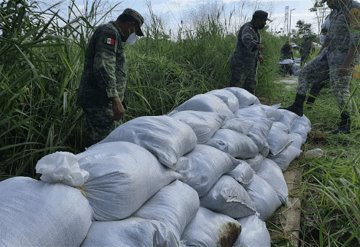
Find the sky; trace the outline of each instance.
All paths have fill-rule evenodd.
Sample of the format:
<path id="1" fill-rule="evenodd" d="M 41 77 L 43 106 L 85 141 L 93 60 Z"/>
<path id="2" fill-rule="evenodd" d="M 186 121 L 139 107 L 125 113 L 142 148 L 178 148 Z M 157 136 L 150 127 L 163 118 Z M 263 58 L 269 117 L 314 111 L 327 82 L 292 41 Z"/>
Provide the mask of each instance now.
<path id="1" fill-rule="evenodd" d="M 149 18 L 149 10 L 148 6 L 150 2 L 153 12 L 163 20 L 166 27 L 174 29 L 179 26 L 182 20 L 185 22 L 195 15 L 195 16 L 201 12 L 206 12 L 207 7 L 208 8 L 216 2 L 218 6 L 224 6 L 224 15 L 229 16 L 232 10 L 234 14 L 233 20 L 235 28 L 236 28 L 246 21 L 239 16 L 246 17 L 248 21 L 255 9 L 261 9 L 267 11 L 273 21 L 269 26 L 271 31 L 280 31 L 281 28 L 286 31 L 287 29 L 285 22 L 285 7 L 288 6 L 291 10 L 291 28 L 294 29 L 297 21 L 302 20 L 307 23 L 311 23 L 313 28 L 314 32 L 318 33 L 318 22 L 315 13 L 308 10 L 313 6 L 315 0 L 122 0 L 117 10 L 113 13 L 116 17 L 122 10 L 128 7 L 132 8 L 144 15 L 145 19 Z M 290 15 L 288 18 L 288 25 L 290 25 Z M 115 2 L 115 0 L 110 0 L 110 2 Z"/>

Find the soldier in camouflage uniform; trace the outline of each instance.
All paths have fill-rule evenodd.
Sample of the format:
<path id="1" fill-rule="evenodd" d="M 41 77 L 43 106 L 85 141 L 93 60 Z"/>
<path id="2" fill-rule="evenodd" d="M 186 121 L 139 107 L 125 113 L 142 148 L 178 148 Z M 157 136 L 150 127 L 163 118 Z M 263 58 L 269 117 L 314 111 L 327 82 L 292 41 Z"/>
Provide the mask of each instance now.
<path id="1" fill-rule="evenodd" d="M 99 141 L 108 135 L 119 123 L 125 113 L 125 108 L 123 103 L 126 86 L 126 81 L 124 47 L 124 43 L 132 44 L 136 42 L 137 36 L 144 36 L 141 27 L 144 21 L 143 17 L 136 11 L 128 8 L 114 21 L 108 23 L 97 27 L 89 42 L 85 56 L 84 68 L 78 92 L 78 103 L 84 111 L 86 119 L 87 135 L 87 145 L 93 144 Z"/>
<path id="2" fill-rule="evenodd" d="M 256 77 L 257 63 L 258 61 L 263 62 L 263 58 L 261 52 L 263 48 L 258 30 L 263 29 L 265 26 L 268 19 L 268 13 L 262 10 L 258 10 L 254 12 L 254 13 L 251 21 L 244 24 L 240 29 L 238 33 L 238 38 L 236 48 L 234 53 L 231 59 L 231 71 L 230 86 L 235 86 L 240 87 L 245 89 L 254 95 L 256 84 Z"/>
<path id="3" fill-rule="evenodd" d="M 327 49 L 310 62 L 300 73 L 296 97 L 294 103 L 287 109 L 301 116 L 303 115 L 303 105 L 308 89 L 309 85 L 313 85 L 322 82 L 327 79 L 329 79 L 335 96 L 337 100 L 341 113 L 341 120 L 338 127 L 333 133 L 350 133 L 350 121 L 351 104 L 350 99 L 350 88 L 351 76 L 354 66 L 354 61 L 358 53 L 357 49 L 360 41 L 360 4 L 352 0 L 325 0 L 330 8 L 333 9 L 329 17 L 330 25 L 325 42 Z"/>

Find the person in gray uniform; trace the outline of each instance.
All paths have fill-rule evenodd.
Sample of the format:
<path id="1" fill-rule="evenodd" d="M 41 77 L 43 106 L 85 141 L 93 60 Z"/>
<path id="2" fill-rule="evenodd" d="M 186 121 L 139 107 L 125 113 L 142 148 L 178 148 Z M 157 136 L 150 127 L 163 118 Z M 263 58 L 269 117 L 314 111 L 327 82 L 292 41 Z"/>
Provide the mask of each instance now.
<path id="1" fill-rule="evenodd" d="M 325 41 L 326 49 L 319 54 L 315 59 L 308 63 L 300 73 L 298 81 L 297 92 L 294 103 L 285 109 L 289 110 L 301 116 L 303 115 L 303 105 L 310 85 L 318 84 L 328 79 L 329 80 L 340 110 L 340 121 L 337 128 L 332 133 L 349 133 L 351 125 L 350 113 L 352 109 L 350 99 L 350 84 L 354 67 L 354 61 L 358 54 L 358 48 L 360 40 L 360 4 L 352 0 L 325 0 L 327 4 L 332 10 L 329 17 L 330 25 Z"/>
<path id="2" fill-rule="evenodd" d="M 254 95 L 257 81 L 256 80 L 257 67 L 258 61 L 261 63 L 263 62 L 263 58 L 262 54 L 263 46 L 261 43 L 261 39 L 260 35 L 258 31 L 259 30 L 264 28 L 268 19 L 268 13 L 262 10 L 258 10 L 253 13 L 252 20 L 242 25 L 238 33 L 237 39 L 237 43 L 236 48 L 233 55 L 231 59 L 231 71 L 230 86 L 240 87 L 245 89 Z"/>
<path id="3" fill-rule="evenodd" d="M 125 113 L 125 107 L 123 102 L 126 85 L 124 43 L 132 44 L 136 41 L 138 36 L 144 35 L 141 29 L 144 19 L 139 13 L 132 9 L 126 8 L 117 20 L 98 26 L 90 39 L 85 55 L 85 60 L 84 67 L 79 88 L 77 101 L 83 110 L 86 118 L 86 145 L 91 145 L 101 140 L 105 137 L 119 124 Z"/>

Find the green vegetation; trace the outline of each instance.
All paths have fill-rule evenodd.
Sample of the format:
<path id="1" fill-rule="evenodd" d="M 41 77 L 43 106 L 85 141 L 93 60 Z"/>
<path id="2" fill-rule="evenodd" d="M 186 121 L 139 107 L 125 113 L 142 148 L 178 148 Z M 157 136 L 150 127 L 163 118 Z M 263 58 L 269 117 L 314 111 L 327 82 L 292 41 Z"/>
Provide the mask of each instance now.
<path id="1" fill-rule="evenodd" d="M 0 6 L 0 180 L 13 176 L 25 175 L 35 177 L 34 168 L 37 161 L 46 154 L 61 150 L 75 152 L 83 151 L 83 126 L 82 113 L 76 104 L 76 91 L 81 73 L 86 42 L 95 25 L 104 21 L 107 11 L 101 16 L 96 12 L 102 4 L 100 0 L 90 2 L 81 14 L 74 2 L 70 2 L 68 16 L 64 17 L 55 12 L 56 6 L 40 11 L 35 2 L 29 5 L 27 0 L 4 0 Z M 169 38 L 170 34 L 166 32 L 160 19 L 152 12 L 152 20 L 148 27 L 147 36 L 131 47 L 127 47 L 128 87 L 126 94 L 128 109 L 126 120 L 143 115 L 157 115 L 167 113 L 173 108 L 194 95 L 214 89 L 228 86 L 229 70 L 229 59 L 234 49 L 236 40 L 235 34 L 228 32 L 219 15 L 210 16 L 202 21 L 198 21 L 192 30 L 180 30 L 176 41 Z M 305 246 L 360 246 L 360 208 L 359 127 L 360 123 L 359 108 L 360 104 L 359 81 L 353 81 L 353 100 L 356 112 L 353 116 L 354 129 L 350 135 L 334 135 L 329 132 L 335 127 L 339 114 L 335 101 L 329 89 L 325 89 L 311 111 L 305 111 L 313 124 L 313 129 L 303 151 L 317 147 L 323 148 L 326 155 L 320 158 L 310 160 L 301 156 L 297 161 L 304 169 L 302 189 L 299 195 L 302 199 L 302 220 L 301 239 Z M 280 48 L 285 39 L 265 32 L 262 34 L 265 47 L 265 63 L 259 67 L 259 81 L 257 93 L 263 104 L 282 103 L 286 105 L 293 100 L 294 92 L 285 90 L 280 84 L 273 84 L 278 76 L 278 61 Z"/>

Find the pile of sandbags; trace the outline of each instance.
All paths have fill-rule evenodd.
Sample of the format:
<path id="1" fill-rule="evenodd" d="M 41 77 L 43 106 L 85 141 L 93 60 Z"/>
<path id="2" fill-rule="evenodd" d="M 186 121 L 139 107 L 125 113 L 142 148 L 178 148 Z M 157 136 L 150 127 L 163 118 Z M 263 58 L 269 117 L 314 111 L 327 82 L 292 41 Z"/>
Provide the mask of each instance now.
<path id="1" fill-rule="evenodd" d="M 286 203 L 288 195 L 287 187 L 282 173 L 301 152 L 301 146 L 306 140 L 310 127 L 310 122 L 305 116 L 300 118 L 290 112 L 261 104 L 255 96 L 240 88 L 226 88 L 194 96 L 167 115 L 139 117 L 125 123 L 114 130 L 103 140 L 81 153 L 58 152 L 45 156 L 37 162 L 36 169 L 41 175 L 41 181 L 25 178 L 13 178 L 0 182 L 0 192 L 8 198 L 0 203 L 0 215 L 3 219 L 0 224 L 0 246 L 6 246 L 52 246 L 170 246 L 242 246 L 263 247 L 270 246 L 270 238 L 265 223 L 281 205 Z"/>

